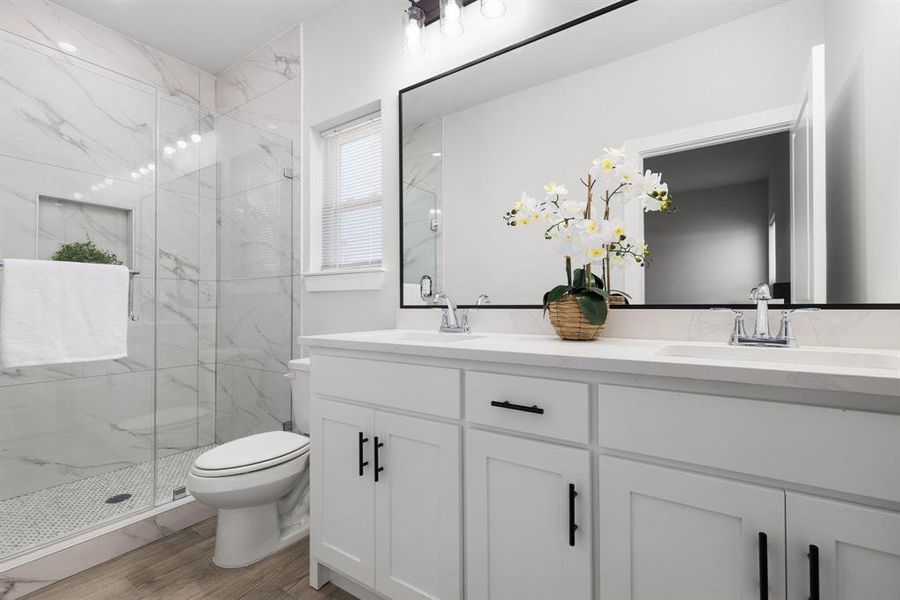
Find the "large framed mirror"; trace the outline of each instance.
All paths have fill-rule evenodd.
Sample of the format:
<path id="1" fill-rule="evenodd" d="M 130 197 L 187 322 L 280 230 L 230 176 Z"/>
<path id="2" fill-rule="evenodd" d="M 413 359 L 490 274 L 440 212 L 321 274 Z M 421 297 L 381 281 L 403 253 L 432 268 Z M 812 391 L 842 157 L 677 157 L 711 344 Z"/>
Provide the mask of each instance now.
<path id="1" fill-rule="evenodd" d="M 623 146 L 637 173 L 659 172 L 672 200 L 673 211 L 648 211 L 641 202 L 612 202 L 609 218 L 649 252 L 644 265 L 630 261 L 608 267 L 610 287 L 628 297 L 630 307 L 696 307 L 748 305 L 748 291 L 760 282 L 769 284 L 778 303 L 835 307 L 900 308 L 900 0 L 834 1 L 825 0 L 639 0 L 614 3 L 576 21 L 401 91 L 401 307 L 428 306 L 421 293 L 423 277 L 434 291 L 443 291 L 464 307 L 485 293 L 500 307 L 539 307 L 544 292 L 566 280 L 560 253 L 544 239 L 546 226 L 509 227 L 503 218 L 520 199 L 553 200 L 543 189 L 550 182 L 566 185 L 567 197 L 583 202 L 586 192 L 583 182 L 596 159 Z"/>

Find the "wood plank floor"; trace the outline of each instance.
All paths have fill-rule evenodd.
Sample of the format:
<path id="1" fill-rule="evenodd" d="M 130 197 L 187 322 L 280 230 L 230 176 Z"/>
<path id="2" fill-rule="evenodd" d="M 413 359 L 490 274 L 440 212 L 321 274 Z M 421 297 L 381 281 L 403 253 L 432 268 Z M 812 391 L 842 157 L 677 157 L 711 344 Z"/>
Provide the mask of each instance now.
<path id="1" fill-rule="evenodd" d="M 26 600 L 133 600 L 154 599 L 179 600 L 211 599 L 220 600 L 353 600 L 353 596 L 329 584 L 317 591 L 308 586 L 308 538 L 280 551 L 253 565 L 239 569 L 223 569 L 212 564 L 215 535 L 215 517 L 159 540 L 25 596 Z"/>

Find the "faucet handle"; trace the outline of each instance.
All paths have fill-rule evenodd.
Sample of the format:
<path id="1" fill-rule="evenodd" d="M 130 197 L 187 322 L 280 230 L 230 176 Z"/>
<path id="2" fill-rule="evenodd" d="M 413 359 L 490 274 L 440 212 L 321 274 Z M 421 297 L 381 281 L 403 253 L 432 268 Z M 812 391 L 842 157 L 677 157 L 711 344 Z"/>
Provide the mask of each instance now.
<path id="1" fill-rule="evenodd" d="M 793 308 L 783 309 L 781 313 L 781 320 L 780 329 L 776 339 L 785 341 L 789 344 L 793 344 L 795 340 L 793 336 L 790 317 L 794 312 L 816 312 L 821 309 L 814 307 L 801 307 L 799 308 Z"/>
<path id="2" fill-rule="evenodd" d="M 728 307 L 713 307 L 708 310 L 721 312 L 728 311 L 733 312 L 735 316 L 734 326 L 730 342 L 733 344 L 737 344 L 739 339 L 747 337 L 744 320 L 744 310 Z"/>
<path id="3" fill-rule="evenodd" d="M 476 301 L 476 307 L 479 307 L 486 304 L 490 304 L 492 302 L 491 301 L 490 297 L 486 294 L 481 293 L 478 297 Z"/>

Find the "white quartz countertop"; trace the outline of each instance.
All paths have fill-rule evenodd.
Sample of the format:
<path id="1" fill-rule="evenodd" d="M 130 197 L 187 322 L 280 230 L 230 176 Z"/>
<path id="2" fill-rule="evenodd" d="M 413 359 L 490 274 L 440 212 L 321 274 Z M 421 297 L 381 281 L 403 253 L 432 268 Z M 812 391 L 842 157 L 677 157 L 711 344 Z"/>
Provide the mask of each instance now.
<path id="1" fill-rule="evenodd" d="M 636 340 L 617 338 L 604 338 L 591 342 L 572 342 L 545 335 L 506 334 L 477 332 L 467 336 L 416 330 L 383 330 L 375 331 L 299 337 L 299 345 L 314 349 L 327 349 L 395 354 L 410 357 L 423 357 L 616 373 L 776 386 L 900 397 L 900 355 L 899 351 L 816 347 L 796 348 L 736 348 L 725 343 L 717 344 L 660 340 Z"/>

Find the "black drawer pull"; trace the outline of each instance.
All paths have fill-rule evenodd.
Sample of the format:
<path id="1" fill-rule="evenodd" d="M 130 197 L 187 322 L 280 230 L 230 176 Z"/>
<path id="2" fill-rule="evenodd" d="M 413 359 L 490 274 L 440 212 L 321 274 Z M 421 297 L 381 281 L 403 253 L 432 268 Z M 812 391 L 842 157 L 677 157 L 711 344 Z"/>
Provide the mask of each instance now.
<path id="1" fill-rule="evenodd" d="M 575 522 L 575 499 L 578 495 L 575 489 L 575 485 L 570 483 L 569 485 L 568 498 L 569 520 L 569 529 L 568 533 L 569 537 L 569 547 L 575 547 L 575 534 L 579 526 Z"/>
<path id="2" fill-rule="evenodd" d="M 364 444 L 368 442 L 368 438 L 364 437 L 363 432 L 359 432 L 358 437 L 358 465 L 359 476 L 363 476 L 364 472 L 364 467 L 370 464 L 366 461 L 364 461 Z"/>
<path id="3" fill-rule="evenodd" d="M 768 567 L 767 544 L 767 534 L 763 532 L 759 532 L 758 537 L 759 575 L 759 580 L 760 592 L 759 596 L 760 600 L 768 600 Z"/>
<path id="4" fill-rule="evenodd" d="M 379 481 L 379 473 L 384 471 L 384 467 L 379 465 L 379 449 L 385 445 L 380 442 L 378 436 L 374 436 L 374 481 L 377 482 Z"/>
<path id="5" fill-rule="evenodd" d="M 815 545 L 810 545 L 808 554 L 809 564 L 809 600 L 820 600 L 819 577 L 819 548 Z"/>
<path id="6" fill-rule="evenodd" d="M 513 410 L 537 414 L 544 414 L 544 410 L 536 405 L 529 406 L 514 404 L 508 401 L 491 401 L 491 406 Z"/>

